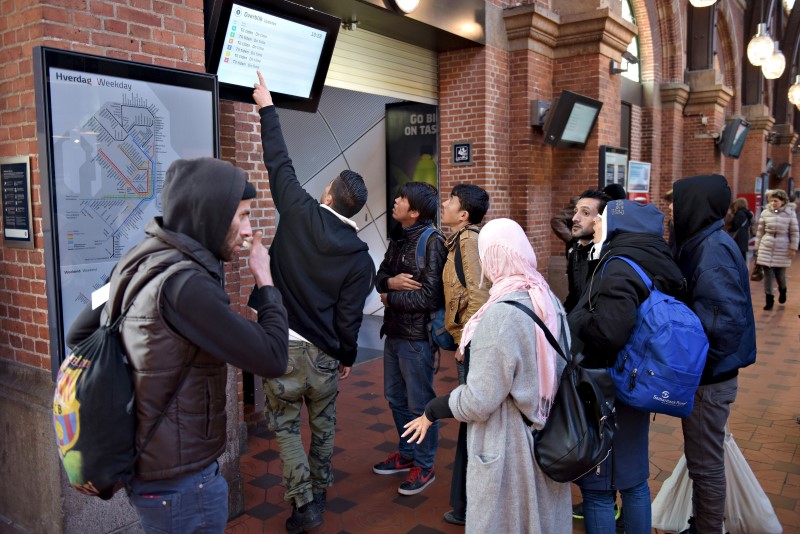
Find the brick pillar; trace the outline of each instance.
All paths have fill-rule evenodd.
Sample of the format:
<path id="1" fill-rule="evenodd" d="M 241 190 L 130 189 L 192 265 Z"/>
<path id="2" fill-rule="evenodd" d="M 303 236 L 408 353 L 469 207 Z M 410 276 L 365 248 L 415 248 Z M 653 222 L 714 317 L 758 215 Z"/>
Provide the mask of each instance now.
<path id="1" fill-rule="evenodd" d="M 790 124 L 780 124 L 775 126 L 774 131 L 774 137 L 769 148 L 770 157 L 773 161 L 775 170 L 783 163 L 787 163 L 792 164 L 792 148 L 797 141 L 798 135 Z M 788 193 L 788 177 L 783 179 L 779 179 L 771 175 L 767 188 L 774 189 L 782 189 Z M 795 175 L 800 178 L 800 175 L 793 166 L 790 170 L 789 176 Z"/>
<path id="2" fill-rule="evenodd" d="M 725 124 L 725 109 L 733 94 L 733 90 L 717 82 L 717 72 L 713 70 L 707 71 L 694 71 L 687 74 L 690 90 L 688 101 L 684 111 L 683 135 L 687 141 L 683 151 L 682 176 L 691 176 L 700 174 L 725 173 L 721 155 L 715 146 L 717 139 L 713 136 L 721 132 Z"/>
<path id="3" fill-rule="evenodd" d="M 564 245 L 552 235 L 548 220 L 574 196 L 586 189 L 598 187 L 598 150 L 600 145 L 619 145 L 620 77 L 609 72 L 612 58 L 618 60 L 635 33 L 635 28 L 607 7 L 598 7 L 597 2 L 589 2 L 584 11 L 562 15 L 533 4 L 515 7 L 505 11 L 504 15 L 509 41 L 511 76 L 510 92 L 511 104 L 511 157 L 512 216 L 525 228 L 535 247 L 539 260 L 539 271 L 547 271 L 551 259 L 563 258 Z M 530 126 L 531 99 L 554 100 L 566 89 L 603 101 L 603 108 L 585 149 L 554 148 L 544 143 L 542 128 Z"/>
<path id="4" fill-rule="evenodd" d="M 683 110 L 689 98 L 689 86 L 682 83 L 665 83 L 660 85 L 659 92 L 661 103 L 661 121 L 660 126 L 662 151 L 660 161 L 660 171 L 658 175 L 652 177 L 651 190 L 651 200 L 663 211 L 667 208 L 667 204 L 663 199 L 664 194 L 671 190 L 673 182 L 682 177 L 683 168 L 682 167 L 684 143 L 683 130 Z"/>
<path id="5" fill-rule="evenodd" d="M 767 106 L 759 104 L 742 107 L 742 116 L 751 124 L 739 161 L 739 172 L 735 183 L 730 183 L 735 197 L 747 194 L 749 209 L 755 210 L 755 181 L 765 170 L 766 161 L 769 156 L 768 151 L 767 137 L 774 124 L 774 119 L 771 115 Z"/>

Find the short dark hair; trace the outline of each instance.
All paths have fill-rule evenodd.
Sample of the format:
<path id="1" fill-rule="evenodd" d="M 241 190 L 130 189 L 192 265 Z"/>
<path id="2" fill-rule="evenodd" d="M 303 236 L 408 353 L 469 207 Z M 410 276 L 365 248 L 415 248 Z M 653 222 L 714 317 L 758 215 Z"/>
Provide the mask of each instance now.
<path id="1" fill-rule="evenodd" d="M 457 184 L 452 191 L 451 196 L 458 197 L 461 209 L 467 211 L 469 217 L 469 222 L 473 224 L 480 224 L 489 208 L 490 205 L 488 193 L 483 189 L 475 185 L 469 184 Z"/>
<path id="2" fill-rule="evenodd" d="M 398 196 L 404 198 L 408 201 L 410 210 L 415 210 L 419 212 L 418 222 L 428 223 L 434 220 L 438 211 L 438 190 L 433 186 L 425 182 L 418 182 L 417 181 L 404 183 L 398 190 Z"/>
<path id="3" fill-rule="evenodd" d="M 356 172 L 349 170 L 344 170 L 332 181 L 330 191 L 333 201 L 331 207 L 334 211 L 346 218 L 352 217 L 358 213 L 366 203 L 368 196 L 367 188 L 361 175 Z"/>
<path id="4" fill-rule="evenodd" d="M 599 200 L 598 213 L 602 214 L 605 208 L 607 203 L 613 199 L 609 195 L 604 192 L 600 190 L 592 189 L 588 189 L 582 193 L 579 197 L 579 199 L 589 198 L 594 199 Z"/>

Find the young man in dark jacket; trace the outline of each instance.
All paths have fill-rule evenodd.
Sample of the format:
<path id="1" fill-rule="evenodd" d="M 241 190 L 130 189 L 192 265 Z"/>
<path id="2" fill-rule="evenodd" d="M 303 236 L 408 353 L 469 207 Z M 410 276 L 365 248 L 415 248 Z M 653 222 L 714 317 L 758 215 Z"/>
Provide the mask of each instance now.
<path id="1" fill-rule="evenodd" d="M 688 533 L 722 532 L 726 491 L 724 463 L 724 429 L 738 389 L 738 369 L 754 363 L 756 355 L 756 340 L 747 266 L 735 242 L 723 229 L 723 219 L 730 203 L 731 192 L 724 177 L 716 174 L 690 177 L 675 182 L 673 188 L 674 227 L 676 243 L 675 258 L 688 284 L 687 304 L 699 316 L 709 340 L 707 360 L 695 398 L 692 414 L 682 420 L 685 453 L 689 475 L 693 482 L 693 515 Z"/>
<path id="2" fill-rule="evenodd" d="M 293 502 L 293 514 L 286 522 L 287 532 L 301 532 L 321 525 L 326 502 L 326 489 L 334 482 L 331 463 L 334 444 L 338 380 L 347 378 L 357 355 L 357 336 L 362 321 L 364 304 L 374 278 L 374 265 L 366 244 L 357 236 L 358 226 L 350 219 L 362 209 L 367 199 L 367 191 L 362 176 L 350 170 L 343 171 L 327 185 L 319 201 L 310 196 L 298 181 L 283 137 L 278 116 L 260 71 L 253 97 L 259 107 L 264 160 L 269 172 L 270 191 L 280 218 L 270 251 L 275 285 L 284 297 L 289 317 L 289 368 L 283 377 L 265 380 L 266 415 L 280 446 L 286 499 Z M 306 403 L 312 435 L 310 450 L 306 456 L 300 434 L 301 408 Z"/>
<path id="3" fill-rule="evenodd" d="M 434 356 L 428 334 L 428 325 L 431 315 L 443 302 L 442 273 L 447 254 L 443 236 L 438 231 L 431 234 L 425 247 L 425 265 L 421 272 L 417 265 L 416 248 L 421 235 L 434 221 L 438 205 L 438 194 L 434 186 L 421 182 L 410 182 L 401 186 L 391 215 L 400 225 L 390 239 L 389 247 L 378 271 L 376 286 L 385 308 L 381 334 L 386 336 L 384 356 L 384 393 L 392 411 L 399 439 L 399 451 L 373 467 L 374 473 L 387 474 L 409 471 L 408 477 L 397 490 L 402 495 L 413 495 L 422 491 L 435 479 L 433 464 L 438 445 L 438 425 L 430 427 L 428 438 L 421 444 L 410 444 L 400 436 L 405 432 L 404 425 L 422 415 L 428 402 L 433 399 Z"/>
<path id="4" fill-rule="evenodd" d="M 228 518 L 227 482 L 220 475 L 217 459 L 226 449 L 226 399 L 227 363 L 264 376 L 280 376 L 285 370 L 288 331 L 286 313 L 280 294 L 272 285 L 268 253 L 261 243 L 261 231 L 252 232 L 249 217 L 251 200 L 257 194 L 242 170 L 222 160 L 204 158 L 176 161 L 168 168 L 162 193 L 163 217 L 155 217 L 146 227 L 147 237 L 122 257 L 112 273 L 107 309 L 122 309 L 133 302 L 120 328 L 122 343 L 133 371 L 137 420 L 136 447 L 142 450 L 127 494 L 139 514 L 144 532 L 223 532 Z M 251 241 L 248 264 L 256 282 L 258 322 L 249 321 L 230 309 L 230 301 L 223 287 L 223 261 L 232 261 L 245 242 Z M 102 307 L 85 309 L 69 330 L 67 342 L 71 347 L 86 338 L 100 325 Z M 176 388 L 178 393 L 148 444 L 142 446 Z"/>
<path id="5" fill-rule="evenodd" d="M 585 355 L 582 365 L 591 368 L 605 368 L 615 364 L 620 351 L 626 344 L 636 323 L 639 305 L 649 296 L 648 288 L 633 268 L 621 260 L 609 260 L 616 255 L 634 260 L 651 279 L 658 289 L 668 294 L 676 295 L 683 287 L 683 278 L 663 237 L 663 214 L 653 204 L 643 205 L 627 200 L 616 200 L 608 203 L 594 226 L 595 245 L 591 256 L 599 260 L 588 287 L 568 317 L 573 341 L 571 351 Z M 618 402 L 615 406 L 617 427 L 613 440 L 612 453 L 598 468 L 577 481 L 582 493 L 587 532 L 613 532 L 615 528 L 615 490 L 619 490 L 622 496 L 625 532 L 651 532 L 648 442 L 649 414 Z"/>

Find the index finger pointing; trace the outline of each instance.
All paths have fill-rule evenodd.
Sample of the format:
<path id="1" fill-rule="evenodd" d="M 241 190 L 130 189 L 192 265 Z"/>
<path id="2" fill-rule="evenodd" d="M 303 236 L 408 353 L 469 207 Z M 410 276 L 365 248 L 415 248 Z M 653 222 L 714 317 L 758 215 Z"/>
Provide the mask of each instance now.
<path id="1" fill-rule="evenodd" d="M 265 85 L 264 79 L 262 74 L 259 69 L 258 71 L 257 69 L 257 73 L 259 80 L 259 84 L 263 86 Z"/>

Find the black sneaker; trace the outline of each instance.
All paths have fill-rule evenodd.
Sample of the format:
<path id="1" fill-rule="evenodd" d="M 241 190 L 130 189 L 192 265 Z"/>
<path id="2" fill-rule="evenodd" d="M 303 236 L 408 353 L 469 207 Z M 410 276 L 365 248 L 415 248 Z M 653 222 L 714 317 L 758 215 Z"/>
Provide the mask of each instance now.
<path id="1" fill-rule="evenodd" d="M 402 457 L 399 453 L 394 453 L 385 460 L 373 466 L 373 472 L 380 474 L 391 474 L 408 471 L 413 467 L 413 460 L 411 459 Z"/>
<path id="2" fill-rule="evenodd" d="M 313 493 L 313 502 L 318 508 L 321 514 L 324 514 L 326 510 L 326 492 L 324 491 L 321 493 Z"/>
<path id="3" fill-rule="evenodd" d="M 698 532 L 695 528 L 694 522 L 694 518 L 690 517 L 688 521 L 689 525 L 689 527 L 681 532 L 680 534 L 695 534 Z"/>
<path id="4" fill-rule="evenodd" d="M 408 477 L 401 485 L 398 489 L 398 493 L 405 495 L 414 495 L 419 493 L 422 491 L 435 480 L 434 468 L 426 469 L 415 466 L 410 469 Z"/>
<path id="5" fill-rule="evenodd" d="M 575 519 L 584 519 L 583 506 L 583 502 L 576 504 L 572 507 L 572 517 Z"/>
<path id="6" fill-rule="evenodd" d="M 299 508 L 293 505 L 292 514 L 286 521 L 285 526 L 288 534 L 299 534 L 317 528 L 323 524 L 322 516 L 319 509 L 313 501 Z"/>

